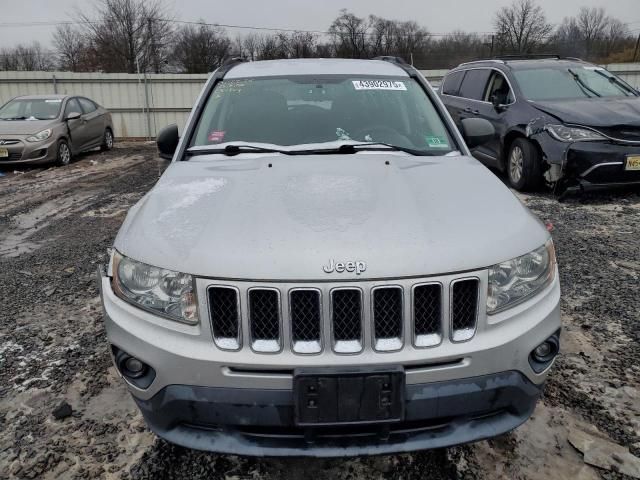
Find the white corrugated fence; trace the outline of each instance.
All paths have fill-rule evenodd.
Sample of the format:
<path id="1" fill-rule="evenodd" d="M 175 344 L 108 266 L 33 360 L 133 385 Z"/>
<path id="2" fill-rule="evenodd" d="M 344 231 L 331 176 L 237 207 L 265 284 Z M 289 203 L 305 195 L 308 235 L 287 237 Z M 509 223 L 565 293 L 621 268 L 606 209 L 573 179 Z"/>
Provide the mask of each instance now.
<path id="1" fill-rule="evenodd" d="M 209 75 L 205 74 L 116 74 L 57 72 L 0 72 L 0 106 L 17 95 L 42 94 L 50 94 L 54 93 L 86 96 L 94 100 L 112 112 L 116 137 L 139 138 L 153 138 L 161 127 L 175 122 L 181 130 L 196 98 Z M 605 66 L 636 88 L 640 87 L 640 63 L 609 64 Z M 423 74 L 430 82 L 439 83 L 448 70 L 423 70 Z"/>

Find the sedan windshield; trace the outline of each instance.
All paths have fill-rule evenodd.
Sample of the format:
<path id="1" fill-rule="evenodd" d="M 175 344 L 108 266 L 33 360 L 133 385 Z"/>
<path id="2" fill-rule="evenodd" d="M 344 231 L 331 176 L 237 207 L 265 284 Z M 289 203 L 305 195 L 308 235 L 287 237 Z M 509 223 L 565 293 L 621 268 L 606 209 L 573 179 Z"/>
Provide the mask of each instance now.
<path id="1" fill-rule="evenodd" d="M 635 92 L 622 81 L 601 67 L 575 65 L 569 68 L 545 68 L 516 70 L 514 74 L 525 97 L 530 100 L 539 101 L 546 100 L 625 96 L 636 96 Z"/>
<path id="2" fill-rule="evenodd" d="M 9 102 L 0 108 L 0 120 L 50 120 L 58 117 L 62 103 L 62 99 L 58 98 L 53 98 L 49 99 L 15 99 Z"/>
<path id="3" fill-rule="evenodd" d="M 425 92 L 416 81 L 408 77 L 388 78 L 361 78 L 339 76 L 240 79 L 225 80 L 219 83 L 210 95 L 191 141 L 190 147 L 219 145 L 234 142 L 248 142 L 284 146 L 313 145 L 345 142 L 382 143 L 407 149 L 426 155 L 442 155 L 457 149 L 436 109 Z"/>

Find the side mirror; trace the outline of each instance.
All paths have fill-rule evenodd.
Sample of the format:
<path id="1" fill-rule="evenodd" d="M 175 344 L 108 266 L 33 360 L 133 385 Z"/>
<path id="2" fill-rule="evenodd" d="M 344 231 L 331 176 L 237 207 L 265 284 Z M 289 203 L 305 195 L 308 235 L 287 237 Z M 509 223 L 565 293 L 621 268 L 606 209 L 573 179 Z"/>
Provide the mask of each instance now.
<path id="1" fill-rule="evenodd" d="M 75 120 L 80 118 L 81 116 L 82 115 L 78 112 L 71 112 L 66 116 L 65 120 Z"/>
<path id="2" fill-rule="evenodd" d="M 491 123 L 488 120 L 480 118 L 466 118 L 461 120 L 462 126 L 462 134 L 469 148 L 473 148 L 486 143 L 493 139 L 495 135 L 495 129 Z"/>
<path id="3" fill-rule="evenodd" d="M 172 159 L 179 142 L 179 136 L 177 124 L 172 124 L 163 128 L 158 134 L 156 138 L 156 142 L 160 157 L 168 160 Z"/>

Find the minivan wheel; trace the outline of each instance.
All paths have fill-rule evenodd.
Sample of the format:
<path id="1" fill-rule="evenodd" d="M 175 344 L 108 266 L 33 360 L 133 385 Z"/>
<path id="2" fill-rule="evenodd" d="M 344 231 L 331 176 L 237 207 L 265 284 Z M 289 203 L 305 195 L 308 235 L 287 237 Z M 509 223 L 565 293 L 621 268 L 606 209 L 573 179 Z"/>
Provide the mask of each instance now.
<path id="1" fill-rule="evenodd" d="M 113 134 L 111 130 L 112 129 L 107 128 L 104 133 L 103 142 L 101 146 L 101 150 L 104 151 L 112 150 L 114 142 Z"/>
<path id="2" fill-rule="evenodd" d="M 517 138 L 511 145 L 508 155 L 506 169 L 510 185 L 520 191 L 533 190 L 540 186 L 542 175 L 541 176 L 540 156 L 538 150 L 531 142 L 523 138 Z"/>
<path id="3" fill-rule="evenodd" d="M 70 162 L 72 157 L 70 147 L 66 141 L 63 140 L 59 142 L 57 150 L 57 157 L 56 161 L 57 165 L 62 166 L 68 165 Z"/>

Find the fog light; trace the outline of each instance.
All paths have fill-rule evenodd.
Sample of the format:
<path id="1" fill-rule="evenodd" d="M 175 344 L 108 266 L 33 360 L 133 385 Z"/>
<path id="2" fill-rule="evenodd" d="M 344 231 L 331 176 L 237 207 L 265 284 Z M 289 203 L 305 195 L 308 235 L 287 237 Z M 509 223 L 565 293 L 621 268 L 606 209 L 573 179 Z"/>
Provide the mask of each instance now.
<path id="1" fill-rule="evenodd" d="M 141 361 L 134 357 L 130 357 L 125 360 L 124 364 L 125 374 L 133 378 L 137 378 L 143 375 L 145 369 L 145 365 Z"/>
<path id="2" fill-rule="evenodd" d="M 549 342 L 545 341 L 537 347 L 535 348 L 534 353 L 535 356 L 538 361 L 542 361 L 552 352 L 553 348 L 551 344 Z"/>

